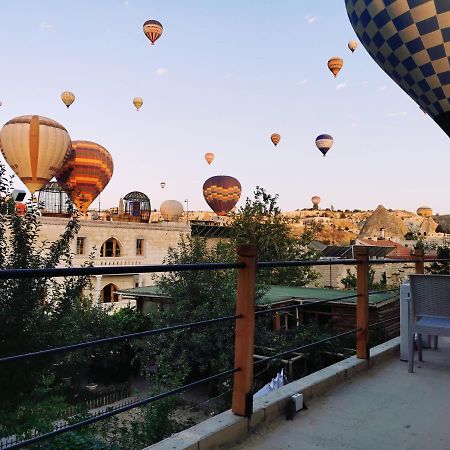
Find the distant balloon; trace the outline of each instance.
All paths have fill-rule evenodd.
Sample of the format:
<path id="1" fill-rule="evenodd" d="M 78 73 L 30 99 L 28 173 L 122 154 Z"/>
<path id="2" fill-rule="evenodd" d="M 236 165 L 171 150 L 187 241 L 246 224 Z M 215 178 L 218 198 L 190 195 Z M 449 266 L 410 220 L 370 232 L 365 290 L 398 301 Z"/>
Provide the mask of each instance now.
<path id="1" fill-rule="evenodd" d="M 133 103 L 136 108 L 136 110 L 139 110 L 143 104 L 143 99 L 140 97 L 136 97 L 133 99 Z"/>
<path id="2" fill-rule="evenodd" d="M 164 220 L 173 222 L 178 221 L 181 217 L 183 213 L 183 205 L 179 201 L 173 200 L 165 200 L 160 206 L 160 213 Z"/>
<path id="3" fill-rule="evenodd" d="M 2 102 L 0 100 L 0 108 L 2 106 Z"/>
<path id="4" fill-rule="evenodd" d="M 417 103 L 422 107 L 450 138 L 450 47 L 449 43 L 450 13 L 448 0 L 413 1 L 409 0 L 383 1 L 345 0 L 348 17 L 358 37 L 370 55 L 385 72 Z"/>
<path id="5" fill-rule="evenodd" d="M 351 51 L 353 53 L 356 49 L 358 45 L 358 42 L 356 40 L 352 40 L 348 42 L 348 47 Z"/>
<path id="6" fill-rule="evenodd" d="M 313 196 L 311 199 L 312 204 L 314 209 L 318 209 L 318 205 L 320 204 L 321 198 L 318 196 Z"/>
<path id="7" fill-rule="evenodd" d="M 5 124 L 0 132 L 0 149 L 7 163 L 32 193 L 44 187 L 55 175 L 61 168 L 70 151 L 70 137 L 66 129 L 59 123 L 51 119 L 36 115 L 29 115 L 14 118 Z"/>
<path id="8" fill-rule="evenodd" d="M 322 153 L 325 158 L 326 153 L 329 151 L 333 144 L 333 138 L 331 135 L 327 134 L 320 134 L 322 135 L 317 136 L 315 143 L 317 147 Z"/>
<path id="9" fill-rule="evenodd" d="M 96 143 L 88 141 L 73 141 L 70 155 L 61 170 L 56 176 L 58 182 L 63 189 L 65 189 L 73 203 L 76 205 L 80 212 L 84 214 L 90 205 L 103 190 L 109 182 L 112 176 L 114 167 L 112 158 L 109 152 L 102 146 Z"/>
<path id="10" fill-rule="evenodd" d="M 204 157 L 208 164 L 211 164 L 213 161 L 215 157 L 214 153 L 208 152 L 207 154 L 206 152 Z"/>
<path id="11" fill-rule="evenodd" d="M 281 138 L 280 134 L 276 133 L 273 133 L 271 136 L 271 140 L 274 145 L 277 146 L 278 143 L 280 142 Z"/>
<path id="12" fill-rule="evenodd" d="M 155 20 L 147 20 L 143 25 L 143 29 L 144 33 L 151 42 L 152 46 L 155 42 L 161 36 L 163 31 L 163 27 L 161 23 L 159 21 Z"/>
<path id="13" fill-rule="evenodd" d="M 205 200 L 212 210 L 219 216 L 224 216 L 234 207 L 239 200 L 241 193 L 241 183 L 235 178 L 230 176 L 220 175 L 218 176 L 214 176 L 206 180 L 203 186 L 203 193 Z"/>
<path id="14" fill-rule="evenodd" d="M 75 100 L 75 96 L 72 92 L 66 91 L 64 91 L 61 95 L 61 99 L 68 109 L 71 105 Z"/>
<path id="15" fill-rule="evenodd" d="M 160 183 L 161 188 L 164 189 L 166 185 L 166 181 L 165 183 L 164 181 Z"/>
<path id="16" fill-rule="evenodd" d="M 333 73 L 334 77 L 336 77 L 343 66 L 343 59 L 339 57 L 333 57 L 328 60 L 328 66 L 329 70 Z"/>

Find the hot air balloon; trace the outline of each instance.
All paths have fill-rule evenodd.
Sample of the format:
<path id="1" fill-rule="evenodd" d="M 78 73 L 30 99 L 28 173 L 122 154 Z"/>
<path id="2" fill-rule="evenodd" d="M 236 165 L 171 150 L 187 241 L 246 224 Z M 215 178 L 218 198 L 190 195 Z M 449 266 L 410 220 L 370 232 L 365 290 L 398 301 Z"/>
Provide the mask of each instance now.
<path id="1" fill-rule="evenodd" d="M 358 45 L 358 42 L 356 40 L 352 40 L 348 42 L 348 47 L 351 51 L 353 53 L 356 49 Z"/>
<path id="2" fill-rule="evenodd" d="M 51 119 L 36 115 L 29 115 L 14 118 L 5 124 L 0 132 L 0 149 L 6 161 L 14 172 L 24 183 L 31 193 L 43 188 L 48 182 L 61 168 L 70 150 L 70 137 L 66 129 L 59 123 Z"/>
<path id="3" fill-rule="evenodd" d="M 2 105 L 2 101 L 0 101 L 0 108 Z"/>
<path id="4" fill-rule="evenodd" d="M 421 1 L 397 0 L 393 2 L 358 0 L 345 0 L 347 12 L 351 23 L 358 37 L 370 55 L 385 72 L 413 99 L 422 107 L 445 132 L 450 138 L 450 49 L 448 33 L 450 26 L 448 0 Z"/>
<path id="5" fill-rule="evenodd" d="M 339 57 L 333 57 L 328 60 L 328 66 L 329 70 L 333 73 L 334 77 L 336 77 L 343 66 L 343 59 Z"/>
<path id="6" fill-rule="evenodd" d="M 320 205 L 321 198 L 318 196 L 313 196 L 311 199 L 311 201 L 313 205 L 313 209 L 318 209 L 319 203 Z"/>
<path id="7" fill-rule="evenodd" d="M 143 29 L 144 33 L 151 42 L 151 45 L 154 45 L 155 41 L 161 36 L 163 31 L 163 27 L 161 23 L 159 21 L 155 20 L 147 20 L 143 25 Z"/>
<path id="8" fill-rule="evenodd" d="M 72 92 L 66 91 L 64 91 L 61 95 L 61 99 L 68 109 L 71 105 L 75 100 L 75 96 Z"/>
<path id="9" fill-rule="evenodd" d="M 164 220 L 174 222 L 178 221 L 181 217 L 183 213 L 183 208 L 182 204 L 178 201 L 174 200 L 165 200 L 160 206 L 160 213 Z"/>
<path id="10" fill-rule="evenodd" d="M 164 189 L 166 185 L 166 182 L 162 181 L 160 184 L 161 188 Z"/>
<path id="11" fill-rule="evenodd" d="M 203 187 L 203 194 L 207 203 L 214 212 L 219 216 L 224 216 L 234 207 L 239 200 L 241 193 L 241 187 L 240 182 L 235 178 L 230 176 L 221 175 L 217 176 L 213 176 L 205 181 Z"/>
<path id="12" fill-rule="evenodd" d="M 333 138 L 331 135 L 327 134 L 322 134 L 316 137 L 315 143 L 317 147 L 322 153 L 325 158 L 327 152 L 329 151 L 333 144 Z"/>
<path id="13" fill-rule="evenodd" d="M 207 154 L 206 152 L 204 157 L 208 164 L 211 164 L 213 161 L 215 157 L 214 153 L 208 152 Z"/>
<path id="14" fill-rule="evenodd" d="M 276 133 L 273 133 L 271 136 L 271 140 L 274 145 L 277 146 L 277 145 L 281 139 L 281 138 L 280 134 Z"/>
<path id="15" fill-rule="evenodd" d="M 139 110 L 140 108 L 143 104 L 143 99 L 139 97 L 135 97 L 133 100 L 133 103 L 136 108 L 136 110 Z"/>
<path id="16" fill-rule="evenodd" d="M 72 142 L 71 152 L 67 160 L 61 170 L 56 176 L 58 182 L 67 192 L 72 202 L 76 205 L 80 212 L 84 214 L 90 205 L 103 190 L 111 179 L 113 172 L 113 161 L 111 156 L 107 150 L 102 146 L 94 142 L 77 140 Z"/>

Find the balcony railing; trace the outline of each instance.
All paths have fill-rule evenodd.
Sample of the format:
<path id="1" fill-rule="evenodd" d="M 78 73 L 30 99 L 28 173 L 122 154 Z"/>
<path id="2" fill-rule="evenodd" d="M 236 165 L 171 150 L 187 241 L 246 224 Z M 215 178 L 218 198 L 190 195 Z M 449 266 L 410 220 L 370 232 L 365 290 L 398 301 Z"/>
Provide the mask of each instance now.
<path id="1" fill-rule="evenodd" d="M 257 262 L 256 247 L 249 245 L 243 245 L 237 248 L 237 263 L 178 264 L 174 265 L 139 265 L 139 273 L 150 273 L 192 271 L 238 270 L 237 285 L 236 312 L 232 315 L 194 322 L 179 324 L 162 328 L 99 339 L 21 354 L 7 355 L 0 358 L 0 368 L 7 363 L 23 361 L 50 355 L 60 354 L 77 350 L 178 331 L 213 326 L 218 323 L 231 322 L 235 324 L 235 342 L 234 367 L 163 393 L 134 401 L 93 415 L 74 424 L 58 423 L 52 431 L 21 440 L 20 436 L 8 441 L 2 440 L 0 448 L 15 449 L 52 438 L 57 435 L 74 430 L 124 412 L 182 392 L 193 387 L 221 378 L 234 377 L 232 393 L 232 410 L 235 415 L 250 417 L 252 413 L 253 401 L 253 368 L 272 360 L 281 358 L 291 353 L 306 350 L 345 336 L 356 334 L 356 356 L 361 359 L 370 359 L 370 350 L 368 344 L 370 328 L 398 319 L 398 315 L 369 325 L 369 296 L 376 293 L 396 291 L 392 290 L 369 292 L 369 267 L 374 264 L 415 263 L 415 273 L 424 273 L 424 255 L 417 253 L 415 259 L 383 259 L 369 260 L 368 247 L 358 247 L 355 252 L 356 259 L 334 260 L 313 260 Z M 356 320 L 354 329 L 336 334 L 321 340 L 283 351 L 254 362 L 254 349 L 255 319 L 261 315 L 274 314 L 296 308 L 301 309 L 313 305 L 351 298 L 356 298 Z M 357 293 L 336 298 L 255 311 L 256 270 L 283 267 L 302 267 L 319 265 L 356 265 L 357 279 Z M 48 278 L 53 277 L 103 275 L 135 273 L 137 267 L 118 266 L 102 267 L 36 269 L 9 269 L 0 271 L 0 279 Z M 426 263 L 448 260 L 426 259 Z"/>

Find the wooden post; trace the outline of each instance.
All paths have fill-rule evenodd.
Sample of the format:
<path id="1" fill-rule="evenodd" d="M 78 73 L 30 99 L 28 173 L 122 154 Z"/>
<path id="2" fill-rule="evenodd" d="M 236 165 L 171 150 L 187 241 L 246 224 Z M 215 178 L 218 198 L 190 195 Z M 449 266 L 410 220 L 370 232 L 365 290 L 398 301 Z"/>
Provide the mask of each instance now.
<path id="1" fill-rule="evenodd" d="M 280 314 L 277 312 L 274 317 L 274 330 L 277 332 L 279 332 L 281 328 L 281 323 Z"/>
<path id="2" fill-rule="evenodd" d="M 418 261 L 415 261 L 415 273 L 418 274 L 424 274 L 424 251 L 421 249 L 416 249 L 414 252 L 415 259 L 416 258 L 418 258 Z"/>
<path id="3" fill-rule="evenodd" d="M 357 332 L 357 358 L 362 359 L 370 359 L 370 354 L 368 346 L 368 326 L 369 310 L 368 293 L 369 271 L 369 255 L 367 247 L 355 247 L 355 256 L 358 262 L 357 265 L 357 307 L 356 316 L 357 328 L 361 330 Z"/>
<path id="4" fill-rule="evenodd" d="M 238 261 L 245 263 L 245 268 L 239 270 L 238 274 L 237 287 L 236 315 L 240 315 L 243 317 L 236 319 L 235 336 L 235 368 L 240 368 L 240 370 L 234 374 L 234 379 L 232 399 L 232 410 L 234 414 L 241 416 L 250 417 L 252 413 L 253 405 L 252 389 L 253 381 L 253 364 L 254 344 L 255 322 L 255 297 L 256 275 L 256 246 L 252 245 L 240 245 L 237 249 Z"/>

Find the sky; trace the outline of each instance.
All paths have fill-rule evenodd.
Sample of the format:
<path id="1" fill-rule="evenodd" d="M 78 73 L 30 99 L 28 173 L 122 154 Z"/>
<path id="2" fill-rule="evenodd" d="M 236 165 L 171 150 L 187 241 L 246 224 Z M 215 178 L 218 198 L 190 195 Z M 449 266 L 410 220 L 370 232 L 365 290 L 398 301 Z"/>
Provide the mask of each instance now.
<path id="1" fill-rule="evenodd" d="M 148 194 L 155 209 L 166 199 L 189 200 L 189 210 L 209 210 L 202 193 L 203 182 L 212 175 L 231 175 L 240 180 L 243 189 L 239 206 L 259 185 L 279 197 L 279 205 L 284 211 L 310 207 L 313 194 L 322 197 L 321 206 L 339 209 L 375 209 L 379 203 L 388 208 L 414 210 L 424 203 L 440 214 L 450 213 L 450 143 L 447 136 L 377 65 L 360 44 L 353 55 L 347 47 L 348 40 L 357 39 L 346 14 L 344 0 L 233 0 L 223 1 L 199 0 L 21 0 L 1 3 L 0 40 L 3 44 L 0 77 L 0 125 L 19 115 L 36 114 L 52 118 L 65 126 L 73 140 L 92 140 L 106 147 L 114 159 L 114 175 L 101 195 L 101 208 L 118 206 L 119 198 L 134 189 Z M 158 19 L 164 26 L 163 36 L 152 47 L 141 29 L 147 19 Z M 333 135 L 335 143 L 324 159 L 315 145 L 315 137 L 323 132 Z M 336 79 L 327 69 L 327 60 L 333 56 L 342 56 L 345 64 Z M 67 110 L 59 96 L 65 89 L 76 93 L 76 102 Z M 269 138 L 273 132 L 281 133 L 281 141 L 275 149 Z M 139 95 L 145 103 L 137 112 L 131 101 Z M 215 160 L 209 167 L 204 158 L 205 152 L 215 152 Z M 15 187 L 24 188 L 19 179 Z"/>

